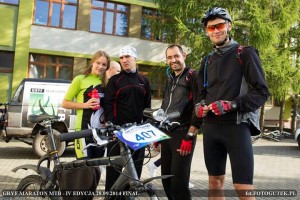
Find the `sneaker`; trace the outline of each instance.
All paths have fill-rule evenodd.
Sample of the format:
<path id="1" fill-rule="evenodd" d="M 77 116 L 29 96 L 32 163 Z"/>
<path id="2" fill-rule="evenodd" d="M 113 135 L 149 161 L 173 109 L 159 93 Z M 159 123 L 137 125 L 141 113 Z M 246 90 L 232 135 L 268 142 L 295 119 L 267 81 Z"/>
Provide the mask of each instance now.
<path id="1" fill-rule="evenodd" d="M 156 170 L 157 168 L 153 162 L 149 163 L 147 167 L 148 167 L 148 172 L 149 170 L 150 177 L 155 177 L 156 175 Z"/>
<path id="2" fill-rule="evenodd" d="M 194 183 L 193 185 L 190 181 L 189 183 L 189 189 L 194 188 Z"/>

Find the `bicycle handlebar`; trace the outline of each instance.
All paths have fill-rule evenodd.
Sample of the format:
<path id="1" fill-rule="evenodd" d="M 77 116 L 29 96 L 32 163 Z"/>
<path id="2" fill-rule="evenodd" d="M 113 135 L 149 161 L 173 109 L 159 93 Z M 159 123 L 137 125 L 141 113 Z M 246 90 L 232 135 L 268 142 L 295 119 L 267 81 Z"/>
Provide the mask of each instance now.
<path id="1" fill-rule="evenodd" d="M 59 136 L 60 141 L 72 141 L 72 140 L 81 138 L 90 137 L 92 134 L 92 129 L 88 129 L 80 131 L 73 132 L 61 134 Z"/>
<path id="2" fill-rule="evenodd" d="M 170 119 L 172 119 L 180 117 L 180 113 L 177 111 L 178 112 L 174 112 L 167 114 L 167 118 Z"/>
<path id="3" fill-rule="evenodd" d="M 87 129 L 79 131 L 67 133 L 61 134 L 59 136 L 59 140 L 62 141 L 72 141 L 76 139 L 88 137 L 92 137 L 93 135 L 93 130 L 95 130 L 97 132 L 98 138 L 99 136 L 101 140 L 108 140 L 110 137 L 107 136 L 107 133 L 111 131 L 113 131 L 106 128 L 104 128 L 102 129 Z"/>
<path id="4" fill-rule="evenodd" d="M 88 137 L 92 137 L 93 135 L 93 130 L 96 131 L 96 135 L 94 135 L 94 140 L 96 136 L 102 140 L 109 140 L 114 135 L 113 132 L 121 129 L 121 127 L 117 125 L 113 125 L 111 122 L 107 122 L 105 125 L 106 128 L 102 128 L 88 129 L 83 130 L 74 132 L 60 134 L 59 137 L 60 141 L 72 141 L 76 139 Z M 172 123 L 168 120 L 180 117 L 180 113 L 178 112 L 173 112 L 165 115 L 162 109 L 155 110 L 149 109 L 143 114 L 148 118 L 153 118 L 156 122 L 160 123 L 158 128 L 163 128 L 168 126 L 172 126 L 173 121 Z M 130 123 L 123 126 L 127 127 L 133 125 L 135 125 L 135 123 Z M 156 115 L 158 116 L 153 116 Z"/>

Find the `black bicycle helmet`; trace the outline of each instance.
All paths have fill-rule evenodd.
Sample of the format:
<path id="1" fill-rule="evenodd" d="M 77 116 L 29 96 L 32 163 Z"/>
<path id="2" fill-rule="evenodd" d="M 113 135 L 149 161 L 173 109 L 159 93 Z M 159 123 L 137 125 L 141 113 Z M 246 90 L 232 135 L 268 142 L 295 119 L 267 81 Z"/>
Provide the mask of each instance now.
<path id="1" fill-rule="evenodd" d="M 232 21 L 231 17 L 227 11 L 226 9 L 218 7 L 213 7 L 215 8 L 210 8 L 204 15 L 202 19 L 202 24 L 203 22 L 204 26 L 206 26 L 208 21 L 213 18 L 221 18 L 227 20 L 231 22 Z"/>

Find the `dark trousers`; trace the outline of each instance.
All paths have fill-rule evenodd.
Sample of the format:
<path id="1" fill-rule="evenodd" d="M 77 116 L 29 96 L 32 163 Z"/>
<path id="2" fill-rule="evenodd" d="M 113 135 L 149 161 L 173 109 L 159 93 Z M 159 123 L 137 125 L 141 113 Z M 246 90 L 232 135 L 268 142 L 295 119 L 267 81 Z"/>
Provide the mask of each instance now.
<path id="1" fill-rule="evenodd" d="M 113 168 L 117 166 L 111 167 L 113 166 L 107 166 L 106 169 L 106 177 L 105 190 L 108 191 L 109 191 L 112 186 L 118 178 L 120 174 L 119 171 L 123 170 L 120 168 L 115 169 Z M 142 148 L 136 151 L 131 150 L 132 156 L 135 166 L 139 179 L 141 176 L 144 159 L 145 153 L 145 148 Z M 110 142 L 107 146 L 107 156 L 113 156 L 120 155 L 120 147 L 118 143 L 119 142 Z"/>
<path id="2" fill-rule="evenodd" d="M 189 188 L 189 184 L 191 164 L 195 145 L 196 145 L 196 137 L 193 141 L 193 145 L 192 154 L 185 156 L 181 156 L 177 150 L 180 148 L 181 142 L 186 136 L 188 129 L 182 130 L 175 130 L 171 132 L 165 132 L 172 138 L 162 141 L 161 146 L 161 175 L 174 175 L 173 177 L 162 180 L 164 190 L 169 200 L 187 200 L 191 199 L 191 196 Z"/>

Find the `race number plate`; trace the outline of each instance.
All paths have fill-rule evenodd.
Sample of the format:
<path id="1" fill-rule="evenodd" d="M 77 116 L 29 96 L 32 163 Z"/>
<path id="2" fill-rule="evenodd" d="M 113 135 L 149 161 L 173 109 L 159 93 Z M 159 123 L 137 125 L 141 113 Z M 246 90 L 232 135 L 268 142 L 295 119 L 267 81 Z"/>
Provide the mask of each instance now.
<path id="1" fill-rule="evenodd" d="M 169 136 L 158 129 L 149 123 L 143 125 L 133 126 L 127 129 L 115 133 L 118 139 L 125 143 L 131 148 L 134 150 L 136 150 L 148 145 L 148 144 L 159 141 L 163 140 L 168 139 L 171 137 Z"/>

